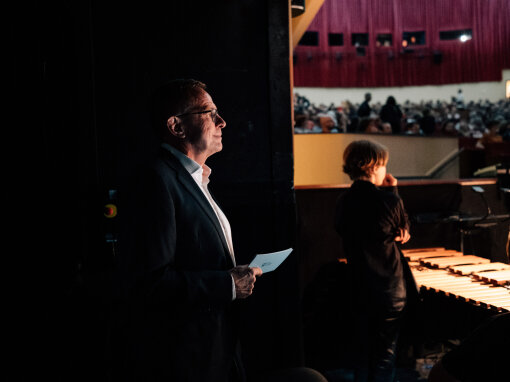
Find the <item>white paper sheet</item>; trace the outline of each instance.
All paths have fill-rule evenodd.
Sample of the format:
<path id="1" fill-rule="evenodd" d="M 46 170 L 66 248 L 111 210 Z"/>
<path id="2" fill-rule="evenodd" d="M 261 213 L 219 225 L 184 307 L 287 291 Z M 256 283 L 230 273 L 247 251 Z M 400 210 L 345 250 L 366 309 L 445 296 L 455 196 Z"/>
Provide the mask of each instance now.
<path id="1" fill-rule="evenodd" d="M 255 257 L 249 265 L 251 267 L 260 267 L 264 273 L 266 273 L 274 270 L 286 259 L 293 249 L 291 248 L 277 252 L 256 255 Z"/>

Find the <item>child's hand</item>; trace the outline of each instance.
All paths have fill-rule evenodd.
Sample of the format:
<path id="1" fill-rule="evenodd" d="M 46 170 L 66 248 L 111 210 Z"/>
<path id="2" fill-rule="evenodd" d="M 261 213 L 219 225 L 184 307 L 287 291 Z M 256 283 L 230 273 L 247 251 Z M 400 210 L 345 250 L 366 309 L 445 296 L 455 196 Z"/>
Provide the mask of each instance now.
<path id="1" fill-rule="evenodd" d="M 401 228 L 400 229 L 400 235 L 396 237 L 395 236 L 395 241 L 398 241 L 404 244 L 409 241 L 411 237 L 407 229 Z"/>
<path id="2" fill-rule="evenodd" d="M 396 186 L 398 181 L 396 181 L 398 180 L 389 173 L 387 173 L 384 179 L 383 178 L 382 186 Z"/>

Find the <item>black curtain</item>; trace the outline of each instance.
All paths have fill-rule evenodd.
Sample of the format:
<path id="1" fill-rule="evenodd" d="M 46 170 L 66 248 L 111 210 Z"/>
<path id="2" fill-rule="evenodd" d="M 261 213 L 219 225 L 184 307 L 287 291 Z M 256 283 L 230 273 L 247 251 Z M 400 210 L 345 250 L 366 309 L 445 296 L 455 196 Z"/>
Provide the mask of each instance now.
<path id="1" fill-rule="evenodd" d="M 22 377 L 49 375 L 58 380 L 109 380 L 109 282 L 115 250 L 116 219 L 122 218 L 122 186 L 131 174 L 152 158 L 158 147 L 149 124 L 146 102 L 153 88 L 172 78 L 192 77 L 205 82 L 227 125 L 224 134 L 224 150 L 207 162 L 214 170 L 211 185 L 232 225 L 238 263 L 248 263 L 255 254 L 295 246 L 295 210 L 293 177 L 288 3 L 267 1 L 201 1 L 150 3 L 102 2 L 89 0 L 85 2 L 24 3 L 11 9 L 8 25 L 12 96 L 8 107 L 13 123 L 7 127 L 13 135 L 6 140 L 8 172 L 8 207 L 6 217 L 16 265 L 12 317 L 16 327 L 12 353 L 19 363 Z M 248 372 L 253 376 L 269 370 L 300 364 L 300 340 L 298 256 L 296 251 L 279 270 L 260 279 L 255 294 L 243 304 L 243 345 Z M 111 220 L 104 217 L 103 206 L 108 202 L 118 203 L 119 215 Z"/>

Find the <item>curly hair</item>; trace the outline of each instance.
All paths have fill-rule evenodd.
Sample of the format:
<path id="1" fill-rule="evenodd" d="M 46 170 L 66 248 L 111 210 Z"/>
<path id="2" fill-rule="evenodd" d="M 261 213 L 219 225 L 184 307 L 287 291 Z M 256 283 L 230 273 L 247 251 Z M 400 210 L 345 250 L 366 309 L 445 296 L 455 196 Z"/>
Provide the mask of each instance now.
<path id="1" fill-rule="evenodd" d="M 350 143 L 345 150 L 343 156 L 344 163 L 343 167 L 343 171 L 353 180 L 369 176 L 371 171 L 377 166 L 384 166 L 387 164 L 389 157 L 388 149 L 384 146 L 375 142 L 364 140 L 358 140 Z"/>

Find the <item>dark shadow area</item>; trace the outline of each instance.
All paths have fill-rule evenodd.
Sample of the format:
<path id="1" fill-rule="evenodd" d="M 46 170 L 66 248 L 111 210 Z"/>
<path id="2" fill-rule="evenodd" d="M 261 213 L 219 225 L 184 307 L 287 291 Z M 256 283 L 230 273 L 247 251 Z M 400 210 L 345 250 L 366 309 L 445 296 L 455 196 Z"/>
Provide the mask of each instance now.
<path id="1" fill-rule="evenodd" d="M 17 285 L 12 312 L 16 337 L 12 354 L 19 364 L 20 379 L 48 376 L 56 380 L 84 380 L 107 381 L 111 378 L 110 284 L 114 256 L 120 256 L 116 242 L 119 223 L 123 217 L 123 187 L 132 175 L 152 158 L 158 148 L 151 129 L 147 102 L 153 88 L 173 78 L 192 77 L 205 82 L 227 124 L 223 138 L 224 150 L 208 163 L 214 169 L 210 185 L 232 226 L 238 264 L 248 263 L 256 254 L 295 247 L 295 204 L 293 182 L 291 99 L 289 60 L 289 4 L 269 1 L 198 1 L 133 4 L 115 2 L 105 3 L 92 0 L 73 4 L 61 1 L 45 4 L 39 2 L 14 5 L 8 21 L 8 54 L 13 91 L 8 108 L 14 122 L 9 135 L 8 207 L 9 235 L 18 248 L 14 252 Z M 301 362 L 298 262 L 299 252 L 295 252 L 278 271 L 261 278 L 254 297 L 242 305 L 243 347 L 249 375 L 300 366 Z M 118 206 L 118 216 L 111 218 L 104 217 L 104 206 L 109 203 Z"/>

